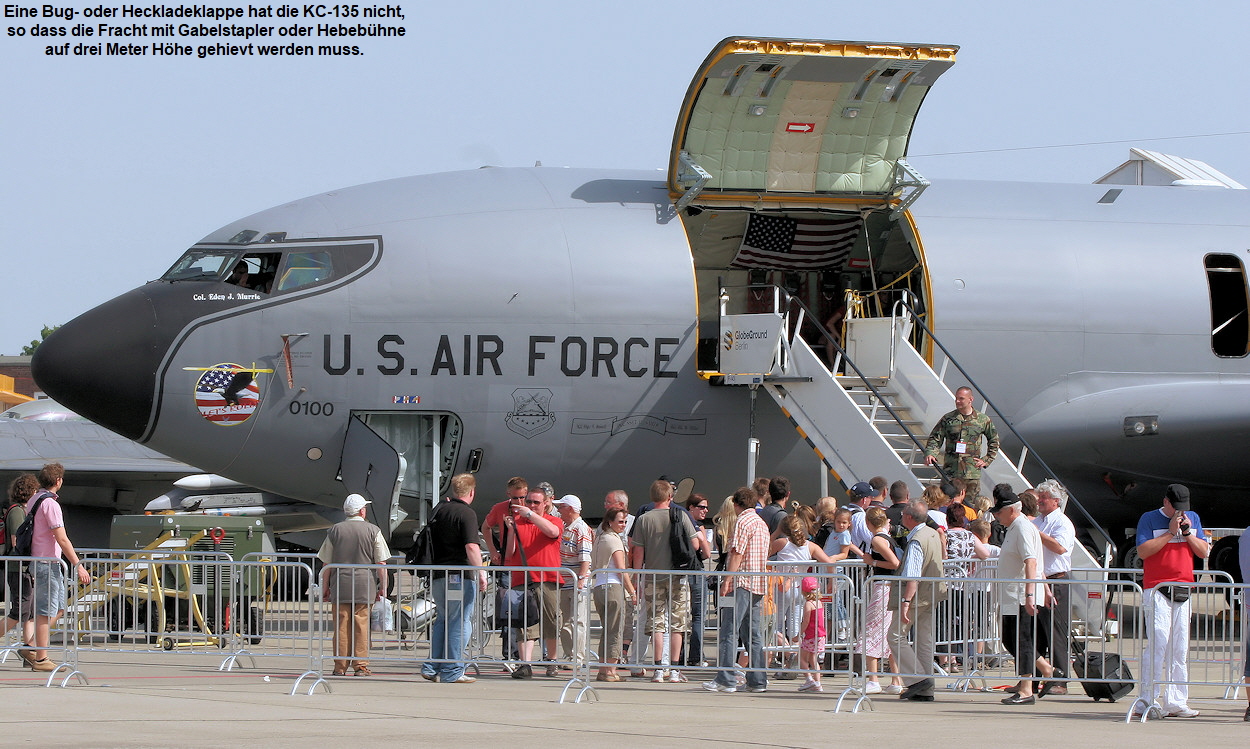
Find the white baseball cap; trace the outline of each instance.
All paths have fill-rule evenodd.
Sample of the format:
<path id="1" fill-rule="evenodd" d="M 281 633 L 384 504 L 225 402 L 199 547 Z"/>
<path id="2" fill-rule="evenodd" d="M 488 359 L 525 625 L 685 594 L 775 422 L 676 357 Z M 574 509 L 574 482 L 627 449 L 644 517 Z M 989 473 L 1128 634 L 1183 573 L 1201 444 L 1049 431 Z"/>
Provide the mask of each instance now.
<path id="1" fill-rule="evenodd" d="M 574 495 L 569 494 L 552 503 L 556 505 L 564 505 L 569 507 L 576 512 L 580 513 L 582 510 L 582 504 L 580 498 Z"/>
<path id="2" fill-rule="evenodd" d="M 366 505 L 372 503 L 359 494 L 351 494 L 344 500 L 343 510 L 348 517 L 357 516 Z"/>

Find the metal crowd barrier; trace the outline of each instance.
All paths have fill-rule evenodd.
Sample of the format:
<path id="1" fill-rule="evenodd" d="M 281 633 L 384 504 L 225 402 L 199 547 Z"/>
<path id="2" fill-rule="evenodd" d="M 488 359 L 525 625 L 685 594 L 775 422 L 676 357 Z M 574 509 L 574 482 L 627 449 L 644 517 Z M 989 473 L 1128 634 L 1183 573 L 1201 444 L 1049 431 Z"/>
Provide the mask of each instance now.
<path id="1" fill-rule="evenodd" d="M 1248 644 L 1245 630 L 1248 612 L 1246 602 L 1250 586 L 1233 584 L 1225 573 L 1201 574 L 1195 571 L 1198 580 L 1190 584 L 1168 583 L 1140 592 L 1142 616 L 1139 622 L 1143 645 L 1140 694 L 1129 710 L 1126 720 L 1147 720 L 1168 715 L 1168 709 L 1193 686 L 1223 687 L 1225 700 L 1236 699 L 1243 683 Z M 1181 621 L 1188 622 L 1187 636 L 1180 636 Z M 1175 591 L 1181 591 L 1186 600 L 1180 602 Z M 1207 577 L 1220 581 L 1202 581 Z"/>
<path id="2" fill-rule="evenodd" d="M 540 675 L 569 679 L 559 701 L 577 688 L 579 701 L 589 686 L 589 660 L 585 643 L 576 648 L 561 633 L 563 621 L 587 623 L 590 590 L 576 587 L 577 573 L 567 568 L 493 566 L 486 568 L 387 565 L 392 613 L 372 634 L 368 662 L 421 666 L 421 675 L 430 680 L 442 680 L 450 671 L 438 667 L 465 663 L 466 670 L 480 675 L 484 666 L 494 665 L 518 679 L 531 678 L 537 669 Z M 438 617 L 457 610 L 455 618 L 472 625 L 469 633 L 444 625 Z M 329 571 L 378 570 L 378 565 L 326 565 Z M 324 601 L 319 610 L 328 630 L 333 604 Z M 490 645 L 498 637 L 501 650 L 492 655 Z M 483 572 L 486 576 L 485 591 L 476 581 Z M 322 656 L 323 663 L 336 658 L 332 650 Z M 561 585 L 568 587 L 568 596 L 561 596 Z M 550 579 L 539 581 L 530 580 L 535 575 Z M 464 654 L 460 658 L 452 657 L 458 649 Z"/>
<path id="3" fill-rule="evenodd" d="M 90 585 L 71 585 L 64 627 L 67 639 L 66 661 L 78 673 L 81 653 L 143 653 L 162 652 L 195 655 L 211 655 L 221 659 L 218 670 L 230 670 L 244 659 L 254 667 L 256 657 L 284 658 L 303 670 L 294 687 L 317 671 L 324 639 L 312 606 L 306 601 L 283 601 L 281 610 L 271 609 L 273 580 L 283 576 L 311 576 L 308 565 L 292 562 L 222 560 L 216 553 L 143 551 L 112 558 L 82 558 L 81 563 L 93 577 Z"/>
<path id="4" fill-rule="evenodd" d="M 934 689 L 991 691 L 990 681 L 1014 682 L 1030 668 L 1019 668 L 999 626 L 1003 615 L 1014 613 L 1001 596 L 1002 585 L 1025 581 L 994 579 L 992 561 L 953 560 L 965 576 L 915 579 L 931 606 L 917 608 L 913 625 L 901 626 L 897 609 L 886 604 L 908 580 L 894 576 L 866 577 L 861 563 L 811 564 L 810 571 L 761 571 L 765 594 L 720 596 L 721 581 L 750 573 L 628 570 L 652 596 L 641 598 L 632 654 L 641 655 L 650 639 L 660 646 L 638 665 L 665 673 L 665 680 L 695 681 L 692 670 L 720 677 L 726 686 L 760 687 L 783 671 L 808 680 L 820 674 L 826 692 L 839 691 L 836 711 L 850 697 L 857 712 L 895 683 L 934 679 Z M 325 674 L 335 657 L 335 604 L 320 586 L 325 576 L 348 579 L 346 598 L 372 611 L 378 565 L 328 565 L 317 571 L 314 555 L 254 555 L 235 563 L 215 553 L 161 548 L 84 557 L 91 585 L 71 583 L 49 656 L 58 662 L 46 684 L 88 683 L 79 661 L 85 653 L 213 655 L 224 670 L 276 657 L 301 671 L 290 693 L 332 688 Z M 392 611 L 373 625 L 361 658 L 354 650 L 336 656 L 349 672 L 359 662 L 413 668 L 432 679 L 458 670 L 441 668 L 463 662 L 469 674 L 480 675 L 493 666 L 520 678 L 529 670 L 566 680 L 559 701 L 597 698 L 594 672 L 630 668 L 607 657 L 604 639 L 627 639 L 622 612 L 611 617 L 592 587 L 571 588 L 561 601 L 558 582 L 574 583 L 577 574 L 566 568 L 489 567 L 484 594 L 475 583 L 472 605 L 464 592 L 483 572 L 465 567 L 435 568 L 388 564 L 385 597 Z M 1057 661 L 1063 676 L 1034 679 L 1094 689 L 1099 685 L 1137 696 L 1125 717 L 1146 720 L 1166 712 L 1157 691 L 1179 685 L 1224 688 L 1224 699 L 1235 699 L 1242 685 L 1246 585 L 1235 585 L 1220 573 L 1204 572 L 1188 589 L 1187 674 L 1162 669 L 1156 650 L 1181 647 L 1168 628 L 1158 644 L 1148 625 L 1148 598 L 1129 570 L 1111 571 L 1101 580 L 1069 578 L 1045 581 L 1056 592 L 1068 590 L 1067 606 L 1041 615 L 1029 646 Z M 799 668 L 801 605 L 800 580 L 816 577 L 827 635 L 812 667 Z M 669 643 L 695 630 L 681 607 L 692 589 L 704 592 L 702 640 L 681 663 Z M 530 620 L 515 582 L 533 573 L 547 573 L 546 599 L 555 605 Z M 42 595 L 20 572 L 27 559 L 4 559 L 10 603 Z M 721 645 L 751 619 L 756 604 L 762 660 L 750 661 L 751 636 Z M 452 632 L 438 619 L 458 603 L 470 628 Z M 22 650 L 15 628 L 0 645 L 0 662 Z M 1092 600 L 1117 631 L 1082 620 Z M 1103 674 L 1098 667 L 1119 662 L 1132 673 Z M 1056 636 L 1045 623 L 1046 616 L 1058 620 Z"/>
<path id="5" fill-rule="evenodd" d="M 775 603 L 765 600 L 765 610 L 776 609 L 764 618 L 766 653 L 781 656 L 770 662 L 776 680 L 793 680 L 811 673 L 794 667 L 797 657 L 798 619 L 801 615 L 803 599 L 800 589 L 802 577 L 815 576 L 820 582 L 826 620 L 826 643 L 820 659 L 822 675 L 851 677 L 859 674 L 854 669 L 857 654 L 861 654 L 865 628 L 865 607 L 869 591 L 869 568 L 860 560 L 846 560 L 832 563 L 808 562 L 768 562 L 771 595 Z M 797 564 L 808 571 L 790 572 Z"/>
<path id="6" fill-rule="evenodd" d="M 1079 609 L 1070 604 L 1059 613 L 1039 605 L 1039 614 L 1032 618 L 1031 637 L 1022 643 L 1002 630 L 1004 614 L 1027 619 L 1023 609 L 1004 600 L 1003 585 L 1031 582 L 1019 579 L 985 579 L 974 576 L 961 578 L 913 578 L 918 584 L 917 596 L 930 598 L 934 603 L 926 612 L 919 612 L 908 636 L 901 631 L 895 610 L 890 644 L 901 665 L 887 673 L 884 669 L 869 676 L 901 676 L 907 684 L 924 679 L 934 679 L 933 690 L 937 690 L 942 679 L 947 690 L 995 691 L 988 685 L 989 680 L 1017 682 L 1025 671 L 1038 684 L 1093 684 L 1136 683 L 1132 678 L 1105 677 L 1085 668 L 1086 664 L 1104 662 L 1109 658 L 1128 664 L 1141 660 L 1137 641 L 1120 638 L 1110 640 L 1080 634 L 1080 629 L 1060 626 L 1062 636 L 1051 637 L 1047 616 L 1072 621 Z M 1138 616 L 1128 599 L 1140 590 L 1132 582 L 1111 580 L 1094 587 L 1100 598 L 1115 598 L 1119 610 L 1109 612 L 1121 620 L 1129 620 Z M 1021 668 L 1016 655 L 1021 644 L 1029 652 L 1060 660 L 1055 677 L 1044 678 L 1035 663 Z M 1085 580 L 1057 579 L 1044 581 L 1054 588 L 1087 591 L 1093 583 Z M 918 633 L 933 633 L 932 658 Z M 909 582 L 907 578 L 889 577 L 885 583 L 893 589 Z M 900 594 L 891 589 L 892 600 L 899 600 Z"/>
<path id="7" fill-rule="evenodd" d="M 60 603 L 57 608 L 64 612 L 65 600 L 56 601 L 57 584 L 55 574 L 65 580 L 69 571 L 60 559 L 36 557 L 3 557 L 5 596 L 5 635 L 0 644 L 0 663 L 6 662 L 10 656 L 19 658 L 34 671 L 38 615 L 39 611 L 51 612 L 50 602 Z M 64 632 L 65 615 L 58 619 L 50 622 L 45 656 L 56 665 L 48 671 L 45 686 L 51 686 L 59 678 L 63 687 L 79 675 L 69 665 L 69 641 Z M 36 573 L 34 565 L 40 565 L 54 574 Z M 43 616 L 54 616 L 50 612 Z"/>

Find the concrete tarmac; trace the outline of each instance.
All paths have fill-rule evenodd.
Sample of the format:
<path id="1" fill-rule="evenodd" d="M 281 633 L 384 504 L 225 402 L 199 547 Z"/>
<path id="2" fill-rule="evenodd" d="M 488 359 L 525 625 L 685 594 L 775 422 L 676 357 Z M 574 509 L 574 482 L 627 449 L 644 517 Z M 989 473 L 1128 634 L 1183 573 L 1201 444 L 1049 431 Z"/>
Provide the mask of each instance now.
<path id="1" fill-rule="evenodd" d="M 20 667 L 12 657 L 0 666 L 3 709 L 0 742 L 3 746 L 74 747 L 338 747 L 461 746 L 505 747 L 604 746 L 684 747 L 711 742 L 721 747 L 913 746 L 917 747 L 1022 746 L 1034 747 L 1203 746 L 1246 746 L 1250 741 L 1250 723 L 1242 722 L 1246 699 L 1222 700 L 1223 690 L 1194 687 L 1190 704 L 1203 712 L 1199 718 L 1154 720 L 1144 725 L 1123 723 L 1132 699 L 1095 703 L 1073 682 L 1069 696 L 1050 696 L 1029 707 L 1000 705 L 1002 691 L 955 693 L 942 680 L 934 703 L 903 702 L 894 696 L 876 695 L 869 710 L 834 712 L 844 680 L 826 679 L 826 694 L 798 694 L 798 681 L 770 681 L 768 693 L 708 693 L 699 685 L 711 672 L 687 671 L 688 684 L 653 684 L 643 678 L 595 685 L 598 699 L 575 704 L 557 704 L 567 678 L 510 679 L 495 666 L 486 666 L 475 685 L 436 684 L 424 681 L 411 665 L 378 664 L 372 677 L 329 678 L 330 693 L 288 695 L 298 674 L 290 660 L 257 658 L 254 666 L 219 673 L 220 655 L 143 653 L 123 655 L 83 652 L 80 667 L 89 684 L 45 688 L 46 677 Z"/>

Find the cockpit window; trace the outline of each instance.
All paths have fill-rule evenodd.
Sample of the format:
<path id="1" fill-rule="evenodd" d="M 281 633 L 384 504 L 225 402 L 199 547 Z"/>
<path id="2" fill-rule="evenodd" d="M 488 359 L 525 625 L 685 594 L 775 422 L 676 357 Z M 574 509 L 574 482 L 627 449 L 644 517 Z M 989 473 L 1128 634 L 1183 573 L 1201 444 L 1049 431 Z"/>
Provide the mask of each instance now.
<path id="1" fill-rule="evenodd" d="M 225 281 L 243 288 L 264 293 L 270 292 L 282 257 L 281 253 L 274 252 L 244 254 L 235 264 L 230 274 Z"/>
<path id="2" fill-rule="evenodd" d="M 263 294 L 276 294 L 329 283 L 358 270 L 374 255 L 373 242 L 350 242 L 291 245 L 274 242 L 243 248 L 228 249 L 197 247 L 188 250 L 171 269 L 162 276 L 163 281 L 189 281 L 225 283 Z"/>
<path id="3" fill-rule="evenodd" d="M 211 280 L 221 279 L 233 266 L 233 262 L 242 253 L 192 249 L 186 252 L 161 278 L 166 281 Z"/>
<path id="4" fill-rule="evenodd" d="M 332 277 L 334 268 L 329 252 L 321 250 L 313 251 L 293 251 L 288 253 L 286 265 L 281 273 L 276 290 L 282 292 L 319 283 Z"/>

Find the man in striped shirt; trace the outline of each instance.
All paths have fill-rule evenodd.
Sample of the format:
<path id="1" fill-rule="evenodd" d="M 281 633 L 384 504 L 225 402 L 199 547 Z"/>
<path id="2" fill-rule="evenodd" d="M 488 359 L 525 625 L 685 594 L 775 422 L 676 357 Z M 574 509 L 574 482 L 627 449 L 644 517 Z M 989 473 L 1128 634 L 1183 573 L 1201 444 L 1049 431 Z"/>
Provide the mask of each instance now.
<path id="1" fill-rule="evenodd" d="M 719 633 L 718 654 L 720 669 L 715 680 L 703 683 L 704 690 L 719 692 L 735 692 L 737 688 L 734 666 L 738 640 L 744 635 L 747 641 L 750 671 L 746 675 L 746 690 L 755 693 L 767 691 L 761 620 L 761 604 L 767 585 L 766 570 L 769 535 L 767 525 L 754 510 L 756 497 L 754 490 L 743 486 L 733 494 L 733 502 L 739 513 L 734 529 L 726 570 L 720 589 Z"/>

